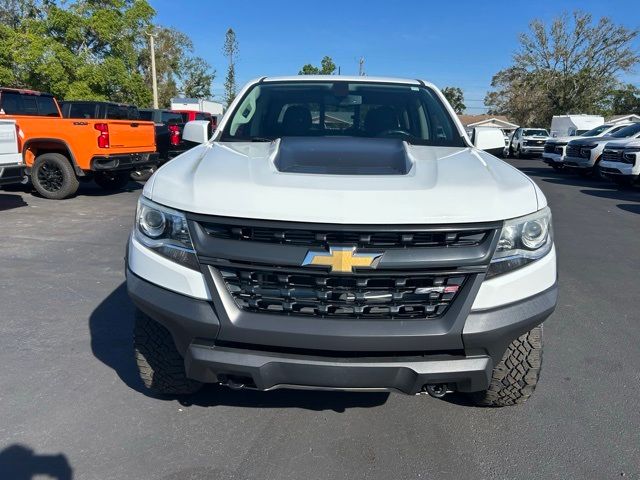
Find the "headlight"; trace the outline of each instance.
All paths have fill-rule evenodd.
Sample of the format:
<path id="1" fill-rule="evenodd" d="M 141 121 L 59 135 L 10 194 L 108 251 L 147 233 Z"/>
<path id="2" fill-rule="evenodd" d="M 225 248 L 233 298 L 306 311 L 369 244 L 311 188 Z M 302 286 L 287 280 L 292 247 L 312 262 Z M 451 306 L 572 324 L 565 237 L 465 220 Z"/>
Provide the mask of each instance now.
<path id="1" fill-rule="evenodd" d="M 138 200 L 134 233 L 136 240 L 155 252 L 175 262 L 198 271 L 199 266 L 192 243 L 185 215 L 181 212 L 157 204 L 142 196 Z"/>
<path id="2" fill-rule="evenodd" d="M 590 158 L 591 154 L 591 151 L 598 145 L 586 145 L 588 146 L 583 146 L 580 150 L 580 155 L 585 158 Z"/>
<path id="3" fill-rule="evenodd" d="M 636 160 L 639 156 L 636 154 L 640 153 L 640 148 L 636 148 L 635 147 L 631 148 L 626 148 L 624 151 L 623 155 L 623 159 L 627 162 L 633 164 L 635 164 Z"/>
<path id="4" fill-rule="evenodd" d="M 551 249 L 553 245 L 553 235 L 550 209 L 546 207 L 536 213 L 515 219 L 508 220 L 504 223 L 498 244 L 486 276 L 490 277 L 509 272 L 528 264 L 545 256 Z"/>

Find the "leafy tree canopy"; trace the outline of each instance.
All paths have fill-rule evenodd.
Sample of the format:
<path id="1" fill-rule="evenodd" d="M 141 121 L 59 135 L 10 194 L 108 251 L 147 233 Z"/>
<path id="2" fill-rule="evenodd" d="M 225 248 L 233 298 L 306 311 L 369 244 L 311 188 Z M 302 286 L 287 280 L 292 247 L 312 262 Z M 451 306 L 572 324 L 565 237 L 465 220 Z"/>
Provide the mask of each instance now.
<path id="1" fill-rule="evenodd" d="M 62 99 L 109 100 L 147 106 L 151 104 L 151 82 L 148 70 L 149 58 L 147 33 L 152 27 L 152 20 L 155 12 L 146 0 L 74 0 L 66 2 L 51 0 L 0 0 L 0 84 L 50 92 Z M 182 34 L 176 32 L 185 43 L 179 46 L 166 47 L 170 54 L 164 57 L 164 52 L 157 52 L 156 56 L 159 66 L 159 88 L 166 91 L 162 104 L 168 104 L 168 97 L 175 95 L 183 84 L 198 82 L 189 76 L 193 72 L 205 86 L 198 91 L 206 93 L 214 76 L 206 63 L 198 62 L 207 75 L 201 75 L 202 71 L 189 68 L 195 60 L 189 56 L 192 50 L 191 42 Z"/>
<path id="2" fill-rule="evenodd" d="M 640 30 L 615 24 L 607 17 L 594 21 L 591 15 L 583 12 L 574 12 L 572 16 L 564 14 L 553 20 L 549 26 L 536 19 L 530 25 L 530 31 L 520 35 L 518 51 L 513 55 L 513 65 L 497 73 L 492 80 L 492 89 L 485 98 L 485 105 L 489 107 L 489 113 L 507 115 L 521 125 L 545 126 L 549 124 L 553 115 L 576 113 L 603 113 L 608 110 L 607 99 L 610 92 L 616 88 L 621 73 L 630 71 L 640 60 L 638 53 L 632 48 L 632 42 L 640 35 Z"/>
<path id="3" fill-rule="evenodd" d="M 446 87 L 441 90 L 443 94 L 451 105 L 454 110 L 457 114 L 462 114 L 466 110 L 466 106 L 464 103 L 464 95 L 462 90 L 458 87 Z"/>
<path id="4" fill-rule="evenodd" d="M 325 56 L 321 61 L 321 66 L 319 67 L 314 66 L 311 64 L 307 64 L 302 67 L 298 74 L 301 75 L 333 75 L 337 69 L 337 67 L 330 56 Z"/>

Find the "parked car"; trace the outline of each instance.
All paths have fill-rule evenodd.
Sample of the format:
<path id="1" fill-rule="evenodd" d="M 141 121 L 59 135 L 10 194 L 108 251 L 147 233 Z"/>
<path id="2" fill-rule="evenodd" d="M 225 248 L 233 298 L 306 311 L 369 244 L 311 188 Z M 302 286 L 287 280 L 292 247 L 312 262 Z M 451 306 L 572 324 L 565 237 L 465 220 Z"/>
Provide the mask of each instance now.
<path id="1" fill-rule="evenodd" d="M 599 163 L 606 144 L 611 141 L 640 138 L 640 121 L 627 126 L 609 135 L 602 137 L 588 137 L 580 138 L 570 141 L 566 148 L 566 154 L 563 163 L 569 169 L 585 174 L 594 173 L 599 174 Z"/>
<path id="2" fill-rule="evenodd" d="M 483 405 L 502 406 L 523 403 L 535 388 L 540 371 L 542 348 L 542 323 L 556 307 L 556 261 L 550 213 L 544 194 L 528 176 L 479 148 L 494 149 L 503 146 L 503 137 L 478 135 L 474 146 L 441 91 L 424 81 L 366 77 L 294 77 L 257 79 L 243 88 L 211 140 L 204 121 L 187 123 L 183 137 L 201 144 L 158 170 L 140 198 L 126 262 L 128 292 L 136 306 L 134 345 L 140 376 L 148 389 L 165 394 L 191 394 L 205 382 L 263 390 L 286 387 L 330 389 L 381 389 L 442 397 L 449 391 L 476 392 L 471 398 Z"/>
<path id="3" fill-rule="evenodd" d="M 20 183 L 25 179 L 25 168 L 19 148 L 18 133 L 18 128 L 14 120 L 0 119 L 0 185 L 4 185 Z"/>
<path id="4" fill-rule="evenodd" d="M 139 110 L 136 106 L 112 102 L 96 101 L 81 101 L 75 100 L 73 101 L 66 101 L 60 102 L 61 113 L 64 118 L 104 119 L 125 120 L 140 120 Z"/>
<path id="5" fill-rule="evenodd" d="M 574 115 L 561 115 L 553 116 L 551 126 L 551 137 L 569 137 L 582 135 L 586 132 L 595 128 L 605 123 L 605 120 L 602 116 L 598 115 L 572 114 Z"/>
<path id="6" fill-rule="evenodd" d="M 115 189 L 123 187 L 129 181 L 129 172 L 142 165 L 154 165 L 157 157 L 152 123 L 137 120 L 81 119 L 63 119 L 55 98 L 49 94 L 27 90 L 0 88 L 0 119 L 12 119 L 17 122 L 23 135 L 21 139 L 22 156 L 36 191 L 44 197 L 51 199 L 63 199 L 73 195 L 77 190 L 81 180 L 93 180 L 104 189 Z"/>
<path id="7" fill-rule="evenodd" d="M 603 176 L 610 179 L 619 184 L 632 184 L 640 182 L 640 140 L 622 141 L 609 142 L 605 146 L 600 164 L 600 171 Z"/>
<path id="8" fill-rule="evenodd" d="M 633 123 L 625 122 L 623 123 L 608 123 L 601 125 L 578 136 L 549 138 L 545 143 L 544 151 L 542 157 L 543 161 L 556 170 L 562 169 L 567 145 L 569 141 L 577 139 L 581 137 L 603 137 L 610 135 Z"/>
<path id="9" fill-rule="evenodd" d="M 155 122 L 155 129 L 156 141 L 161 164 L 165 163 L 193 146 L 189 144 L 182 139 L 182 132 L 185 123 L 182 113 L 164 109 L 140 109 L 139 111 L 142 119 Z"/>
<path id="10" fill-rule="evenodd" d="M 517 128 L 512 136 L 506 152 L 508 156 L 519 158 L 530 155 L 541 155 L 544 149 L 544 145 L 549 136 L 549 135 L 546 129 L 538 128 Z"/>

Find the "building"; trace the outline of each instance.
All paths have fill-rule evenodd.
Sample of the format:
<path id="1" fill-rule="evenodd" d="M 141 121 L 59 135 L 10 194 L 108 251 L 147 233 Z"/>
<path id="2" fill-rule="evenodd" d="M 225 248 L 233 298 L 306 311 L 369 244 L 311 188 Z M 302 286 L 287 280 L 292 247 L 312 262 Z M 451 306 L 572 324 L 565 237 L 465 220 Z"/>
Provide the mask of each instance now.
<path id="1" fill-rule="evenodd" d="M 607 123 L 611 123 L 634 122 L 640 122 L 640 114 L 628 114 L 626 115 L 619 115 L 613 116 L 607 119 Z"/>
<path id="2" fill-rule="evenodd" d="M 491 127 L 500 128 L 506 135 L 510 135 L 520 126 L 508 120 L 506 116 L 483 114 L 481 115 L 458 115 L 458 116 L 466 131 L 470 133 L 475 127 Z"/>

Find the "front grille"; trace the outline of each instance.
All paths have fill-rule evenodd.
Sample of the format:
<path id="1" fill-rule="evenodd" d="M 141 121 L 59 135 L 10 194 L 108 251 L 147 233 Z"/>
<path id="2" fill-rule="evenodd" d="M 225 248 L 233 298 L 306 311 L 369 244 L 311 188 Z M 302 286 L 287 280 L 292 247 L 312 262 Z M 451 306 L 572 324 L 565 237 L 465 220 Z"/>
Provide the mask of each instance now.
<path id="1" fill-rule="evenodd" d="M 215 223 L 200 223 L 209 236 L 224 239 L 316 247 L 328 249 L 329 245 L 333 245 L 345 243 L 360 248 L 374 247 L 397 248 L 477 246 L 484 242 L 492 231 L 487 229 L 452 231 L 401 231 L 333 230 L 318 228 L 285 228 L 254 226 L 237 226 L 229 224 Z"/>
<path id="2" fill-rule="evenodd" d="M 260 270 L 252 268 L 218 267 L 219 272 L 236 304 L 242 310 L 260 313 L 335 318 L 343 317 L 369 319 L 377 318 L 394 319 L 435 318 L 443 315 L 461 290 L 467 277 L 461 274 L 451 275 L 425 274 L 393 275 L 389 274 L 344 276 L 321 273 L 311 274 L 282 270 Z"/>
<path id="3" fill-rule="evenodd" d="M 618 162 L 622 161 L 623 154 L 623 150 L 605 149 L 602 156 L 602 160 L 607 161 Z"/>
<path id="4" fill-rule="evenodd" d="M 548 143 L 544 145 L 544 152 L 547 153 L 555 153 L 556 144 L 552 144 Z"/>
<path id="5" fill-rule="evenodd" d="M 566 149 L 566 156 L 569 157 L 580 157 L 580 149 L 581 147 L 573 145 L 568 145 Z"/>

